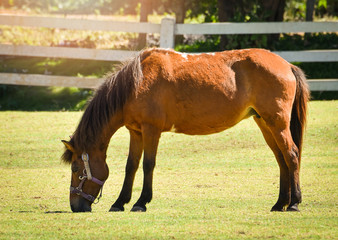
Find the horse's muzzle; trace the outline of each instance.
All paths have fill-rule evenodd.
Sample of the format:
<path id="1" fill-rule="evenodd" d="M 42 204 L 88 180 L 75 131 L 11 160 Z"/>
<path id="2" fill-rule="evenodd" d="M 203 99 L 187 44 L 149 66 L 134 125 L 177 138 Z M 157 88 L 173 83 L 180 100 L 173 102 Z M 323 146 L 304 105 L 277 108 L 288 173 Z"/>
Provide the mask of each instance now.
<path id="1" fill-rule="evenodd" d="M 75 198 L 74 198 L 70 200 L 70 206 L 72 211 L 75 212 L 91 212 L 91 202 L 87 200 L 80 196 Z"/>

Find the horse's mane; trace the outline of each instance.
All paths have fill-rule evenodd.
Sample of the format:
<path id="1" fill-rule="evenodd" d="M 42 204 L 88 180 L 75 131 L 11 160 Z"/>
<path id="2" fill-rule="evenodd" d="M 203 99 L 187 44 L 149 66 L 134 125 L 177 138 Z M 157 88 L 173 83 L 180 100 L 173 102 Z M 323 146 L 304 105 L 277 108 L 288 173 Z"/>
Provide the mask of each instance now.
<path id="1" fill-rule="evenodd" d="M 141 65 L 141 59 L 142 51 L 139 55 L 123 64 L 120 68 L 120 70 L 115 73 L 107 75 L 106 79 L 102 85 L 97 89 L 93 97 L 89 103 L 76 130 L 73 135 L 70 142 L 77 150 L 84 151 L 97 142 L 98 137 L 113 115 L 118 111 L 122 109 L 129 96 L 133 93 L 138 86 L 139 82 L 142 80 L 143 76 Z M 66 149 L 62 157 L 63 161 L 70 163 L 72 156 L 72 152 Z"/>

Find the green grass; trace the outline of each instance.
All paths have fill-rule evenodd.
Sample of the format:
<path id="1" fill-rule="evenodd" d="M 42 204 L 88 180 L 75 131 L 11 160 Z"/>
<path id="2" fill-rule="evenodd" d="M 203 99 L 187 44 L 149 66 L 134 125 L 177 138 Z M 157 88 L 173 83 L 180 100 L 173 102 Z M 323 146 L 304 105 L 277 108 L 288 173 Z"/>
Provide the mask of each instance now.
<path id="1" fill-rule="evenodd" d="M 270 209 L 277 199 L 279 180 L 279 170 L 272 153 L 266 145 L 260 132 L 252 119 L 244 121 L 235 127 L 222 133 L 208 136 L 192 136 L 164 133 L 161 138 L 154 178 L 154 197 L 146 213 L 130 213 L 130 209 L 139 196 L 142 184 L 142 174 L 140 170 L 136 177 L 132 201 L 126 207 L 126 213 L 109 213 L 108 210 L 119 194 L 122 184 L 129 140 L 128 132 L 123 128 L 116 133 L 110 144 L 107 161 L 110 168 L 110 176 L 103 190 L 104 194 L 99 204 L 93 206 L 93 213 L 70 213 L 69 200 L 70 167 L 61 163 L 60 158 L 63 149 L 60 139 L 66 139 L 74 130 L 81 116 L 82 112 L 0 112 L 0 239 L 269 239 L 337 239 L 338 216 L 337 212 L 338 196 L 338 101 L 310 102 L 307 134 L 306 132 L 301 173 L 301 183 L 303 194 L 303 202 L 300 206 L 301 213 L 270 213 Z M 45 212 L 62 211 L 64 213 L 47 213 Z"/>

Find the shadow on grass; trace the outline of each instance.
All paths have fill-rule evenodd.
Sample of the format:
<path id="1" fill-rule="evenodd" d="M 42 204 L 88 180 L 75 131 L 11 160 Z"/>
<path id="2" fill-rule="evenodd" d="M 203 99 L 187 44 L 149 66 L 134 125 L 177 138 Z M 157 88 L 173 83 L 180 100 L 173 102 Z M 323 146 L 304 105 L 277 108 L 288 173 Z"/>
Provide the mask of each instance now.
<path id="1" fill-rule="evenodd" d="M 65 213 L 73 213 L 69 211 L 47 211 L 44 213 L 49 214 Z"/>
<path id="2" fill-rule="evenodd" d="M 70 211 L 63 211 L 57 210 L 55 211 L 46 211 L 43 213 L 48 214 L 53 214 L 68 213 L 73 213 Z M 18 213 L 37 213 L 36 211 L 26 210 L 22 210 L 18 211 Z"/>
<path id="3" fill-rule="evenodd" d="M 0 85 L 0 111 L 9 110 L 34 111 L 43 111 L 82 110 L 93 92 L 93 90 L 73 88 L 49 87 L 26 86 L 4 85 Z M 117 63 L 115 62 L 83 60 L 47 58 L 33 57 L 22 57 L 0 56 L 0 72 L 13 73 L 38 74 L 47 74 L 65 76 L 80 76 L 103 77 L 107 72 L 112 71 Z"/>
<path id="4" fill-rule="evenodd" d="M 62 213 L 73 213 L 69 211 L 47 211 L 43 213 L 49 214 Z M 23 210 L 25 211 L 18 211 L 18 213 L 36 213 L 36 211 L 32 211 L 26 210 L 28 211 Z"/>
<path id="5" fill-rule="evenodd" d="M 9 110 L 34 111 L 53 111 L 82 110 L 91 96 L 93 92 L 92 90 L 73 88 L 49 87 L 41 87 L 2 85 L 0 85 L 0 111 Z"/>
<path id="6" fill-rule="evenodd" d="M 321 91 L 323 92 L 315 91 L 317 92 L 311 92 L 311 100 L 337 100 L 338 98 L 338 91 L 331 91 L 325 92 Z"/>

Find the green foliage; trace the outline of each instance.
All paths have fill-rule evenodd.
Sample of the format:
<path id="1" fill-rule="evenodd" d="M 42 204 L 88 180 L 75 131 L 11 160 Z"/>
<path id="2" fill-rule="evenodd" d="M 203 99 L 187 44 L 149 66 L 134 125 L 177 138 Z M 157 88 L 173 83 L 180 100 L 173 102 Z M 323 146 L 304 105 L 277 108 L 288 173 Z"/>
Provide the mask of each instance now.
<path id="1" fill-rule="evenodd" d="M 265 48 L 269 49 L 273 51 L 302 50 L 329 49 L 338 49 L 338 35 L 334 33 L 312 33 L 304 35 L 292 34 L 283 34 L 274 41 L 272 42 L 268 42 L 268 37 L 264 34 L 260 35 L 256 34 L 248 35 L 229 35 L 229 41 L 227 47 L 228 50 L 234 49 L 253 48 Z M 214 51 L 219 50 L 218 46 L 219 42 L 219 36 L 208 36 L 202 40 L 198 40 L 194 42 L 188 42 L 187 46 L 182 45 L 175 46 L 177 50 L 184 50 L 189 52 L 196 51 L 203 51 L 201 52 Z"/>
<path id="2" fill-rule="evenodd" d="M 278 41 L 274 42 L 273 47 L 272 45 L 271 50 L 281 51 L 302 50 L 330 49 L 338 49 L 338 35 L 334 33 L 314 33 L 312 34 L 301 35 L 293 34 L 283 34 Z M 337 78 L 338 62 L 314 62 L 312 63 L 294 63 L 303 69 L 309 79 Z M 333 92 L 329 93 L 321 94 L 316 93 L 312 96 L 316 99 L 337 99 L 338 97 L 337 92 Z"/>
<path id="3" fill-rule="evenodd" d="M 188 44 L 177 45 L 175 46 L 175 50 L 183 52 L 206 52 L 219 51 L 219 43 L 220 39 L 219 36 L 208 36 L 203 40 L 198 40 L 192 43 Z"/>
<path id="4" fill-rule="evenodd" d="M 79 110 L 83 108 L 88 98 L 92 95 L 92 91 L 84 89 L 71 88 L 45 87 L 17 86 L 5 85 L 0 85 L 0 110 L 24 110 L 29 111 L 43 110 L 47 111 L 54 110 Z M 57 73 L 58 75 L 71 76 L 89 76 L 102 77 L 108 72 L 113 70 L 113 62 L 92 61 L 84 60 L 56 59 L 24 57 L 16 57 L 14 58 L 4 58 L 0 59 L 0 72 L 10 72 L 36 74 L 50 74 Z"/>
<path id="5" fill-rule="evenodd" d="M 289 21 L 301 21 L 305 20 L 306 12 L 306 0 L 293 0 L 291 1 L 286 1 L 285 16 L 284 20 Z M 318 18 L 322 18 L 327 16 L 336 17 L 337 17 L 338 13 L 338 2 L 335 0 L 317 0 L 315 6 L 314 10 L 315 12 L 314 16 Z"/>
<path id="6" fill-rule="evenodd" d="M 113 67 L 116 62 L 100 61 L 83 60 L 65 59 L 48 58 L 32 57 L 6 57 L 2 56 L 0 59 L 0 72 L 7 72 L 37 74 L 51 74 L 69 76 L 93 76 L 100 77 L 109 71 L 113 70 Z"/>
<path id="7" fill-rule="evenodd" d="M 310 34 L 301 35 L 295 34 L 284 34 L 280 37 L 278 41 L 276 41 L 270 49 L 275 50 L 304 50 L 327 49 L 338 49 L 338 35 L 335 33 L 312 33 Z"/>
<path id="8" fill-rule="evenodd" d="M 241 49 L 254 47 L 257 48 L 267 48 L 268 44 L 267 43 L 268 38 L 267 35 L 248 35 L 244 34 L 246 35 L 231 35 L 227 36 L 227 40 L 228 42 L 226 46 L 226 49 Z"/>
<path id="9" fill-rule="evenodd" d="M 286 1 L 285 15 L 285 19 L 286 21 L 290 20 L 295 21 L 301 21 L 305 20 L 306 12 L 306 1 L 304 0 L 295 0 L 291 1 Z"/>
<path id="10" fill-rule="evenodd" d="M 195 18 L 201 15 L 205 16 L 204 17 L 204 22 L 214 22 L 218 21 L 218 17 L 217 12 L 218 12 L 217 5 L 217 0 L 204 0 L 200 1 L 196 0 L 190 0 L 190 2 L 187 13 L 187 17 L 190 18 Z"/>
<path id="11" fill-rule="evenodd" d="M 315 12 L 316 16 L 321 17 L 325 17 L 326 15 L 331 16 L 337 17 L 338 13 L 338 2 L 335 0 L 319 0 L 318 3 L 317 7 L 315 10 Z"/>

